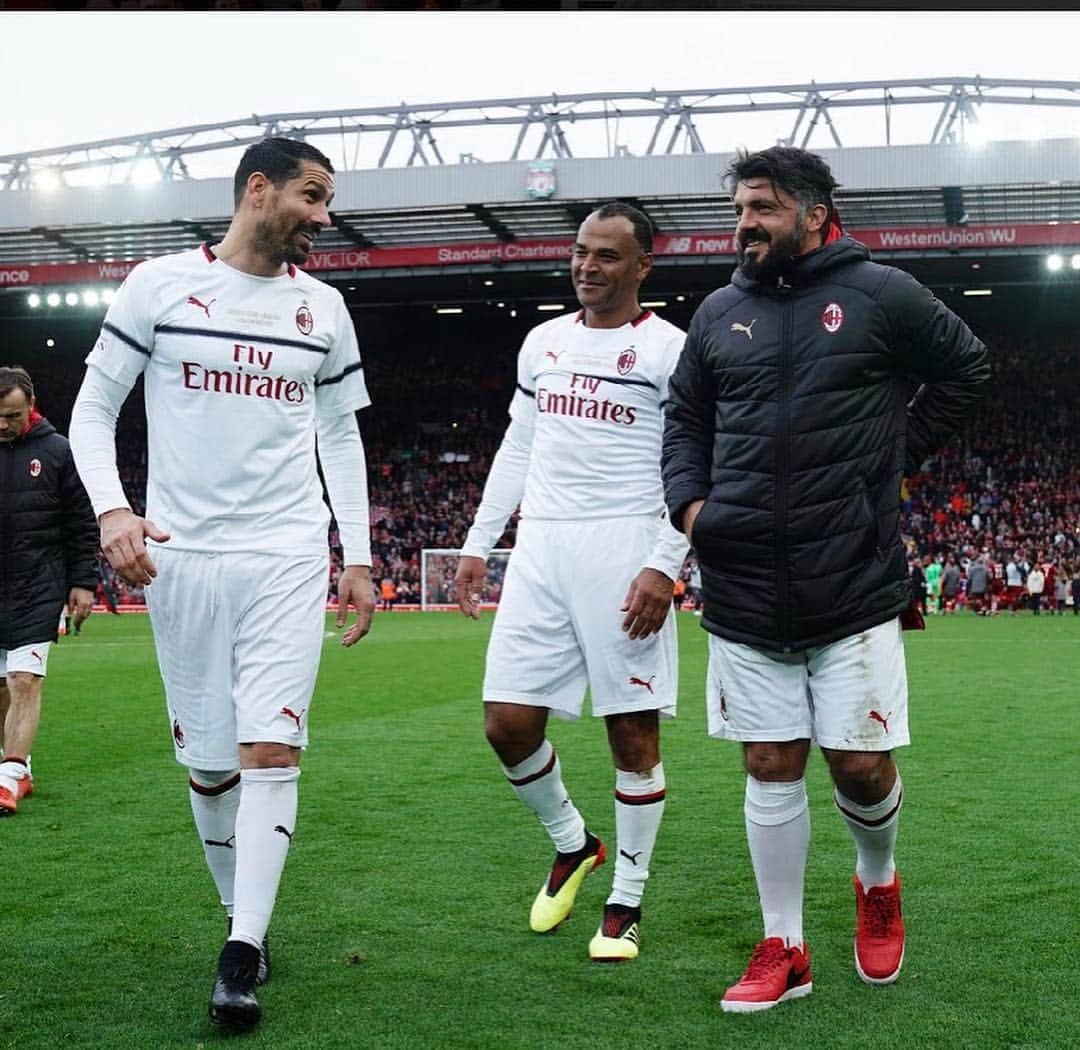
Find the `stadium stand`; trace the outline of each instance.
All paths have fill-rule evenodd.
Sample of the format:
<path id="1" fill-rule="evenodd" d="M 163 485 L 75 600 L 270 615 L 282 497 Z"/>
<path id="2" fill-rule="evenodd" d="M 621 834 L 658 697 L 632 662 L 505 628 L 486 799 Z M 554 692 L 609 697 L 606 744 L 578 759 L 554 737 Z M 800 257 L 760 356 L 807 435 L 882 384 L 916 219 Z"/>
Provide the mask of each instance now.
<path id="1" fill-rule="evenodd" d="M 994 371 L 991 390 L 964 432 L 906 483 L 901 527 L 911 554 L 943 561 L 951 554 L 963 568 L 983 553 L 1000 569 L 1014 556 L 1019 564 L 1055 564 L 1057 578 L 1069 583 L 1080 575 L 1080 356 L 1064 325 L 1051 327 L 1033 338 L 999 315 L 981 325 L 979 333 L 991 347 Z M 360 313 L 357 318 L 374 405 L 360 417 L 368 456 L 373 536 L 373 580 L 392 579 L 397 591 L 395 609 L 415 606 L 419 598 L 421 549 L 460 547 L 480 498 L 490 462 L 506 424 L 506 408 L 512 395 L 519 330 L 509 324 L 479 333 L 462 324 L 459 331 L 417 320 L 404 331 Z M 144 507 L 146 463 L 145 428 L 140 384 L 122 414 L 118 434 L 119 464 L 126 491 L 137 510 Z M 34 366 L 40 404 L 55 425 L 64 432 L 82 371 L 75 361 L 55 358 Z M 121 605 L 141 602 L 141 594 L 112 579 Z M 513 546 L 514 530 L 511 524 L 499 546 Z M 692 556 L 684 567 L 683 579 L 690 583 Z"/>

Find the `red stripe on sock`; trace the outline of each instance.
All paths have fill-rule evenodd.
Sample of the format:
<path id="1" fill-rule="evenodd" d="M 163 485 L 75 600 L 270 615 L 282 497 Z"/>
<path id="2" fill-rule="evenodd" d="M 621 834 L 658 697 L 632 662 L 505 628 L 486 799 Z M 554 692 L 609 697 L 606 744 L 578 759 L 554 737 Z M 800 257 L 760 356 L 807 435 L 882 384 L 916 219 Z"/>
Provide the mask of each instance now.
<path id="1" fill-rule="evenodd" d="M 897 803 L 887 814 L 882 817 L 875 820 L 868 820 L 856 814 L 845 808 L 834 798 L 834 801 L 837 807 L 844 816 L 862 826 L 869 828 L 879 827 L 891 820 L 898 811 L 902 803 L 903 795 L 901 790 Z"/>
<path id="2" fill-rule="evenodd" d="M 644 795 L 629 795 L 616 790 L 615 795 L 616 801 L 628 805 L 637 806 L 653 804 L 664 800 L 666 796 L 666 789 L 662 789 L 656 792 Z"/>
<path id="3" fill-rule="evenodd" d="M 541 778 L 551 772 L 555 765 L 557 756 L 553 748 L 551 758 L 544 768 L 536 773 L 519 779 L 507 778 L 512 786 L 523 786 L 533 782 Z"/>
<path id="4" fill-rule="evenodd" d="M 235 775 L 228 780 L 216 786 L 207 786 L 200 784 L 193 779 L 189 778 L 189 786 L 197 793 L 204 796 L 216 796 L 224 793 L 230 790 L 240 782 L 241 776 L 238 771 Z"/>

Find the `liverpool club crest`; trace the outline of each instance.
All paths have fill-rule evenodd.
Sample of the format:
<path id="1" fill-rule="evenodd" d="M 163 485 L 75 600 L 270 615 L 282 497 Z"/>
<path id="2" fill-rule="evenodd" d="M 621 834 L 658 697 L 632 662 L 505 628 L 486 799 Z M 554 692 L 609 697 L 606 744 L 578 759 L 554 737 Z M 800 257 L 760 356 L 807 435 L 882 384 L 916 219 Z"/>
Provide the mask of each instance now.
<path id="1" fill-rule="evenodd" d="M 528 166 L 526 187 L 529 198 L 543 200 L 550 199 L 555 193 L 557 186 L 556 176 L 554 167 L 551 163 L 544 161 L 532 161 Z"/>

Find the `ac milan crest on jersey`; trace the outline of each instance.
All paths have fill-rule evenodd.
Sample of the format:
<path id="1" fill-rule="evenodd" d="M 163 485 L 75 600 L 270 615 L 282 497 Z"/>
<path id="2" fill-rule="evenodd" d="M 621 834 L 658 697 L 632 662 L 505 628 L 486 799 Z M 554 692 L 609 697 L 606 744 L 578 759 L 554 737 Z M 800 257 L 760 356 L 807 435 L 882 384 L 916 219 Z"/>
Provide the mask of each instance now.
<path id="1" fill-rule="evenodd" d="M 629 374 L 634 368 L 637 358 L 636 352 L 633 347 L 629 347 L 620 353 L 616 365 L 618 373 L 622 376 Z"/>
<path id="2" fill-rule="evenodd" d="M 824 328 L 828 333 L 832 334 L 838 331 L 843 324 L 844 314 L 842 307 L 838 304 L 834 302 L 830 302 L 825 308 L 822 315 L 822 323 Z"/>
<path id="3" fill-rule="evenodd" d="M 36 479 L 41 473 L 42 469 L 42 465 L 39 459 L 34 458 L 29 461 L 29 476 Z"/>
<path id="4" fill-rule="evenodd" d="M 310 335 L 314 326 L 314 321 L 312 313 L 307 303 L 303 302 L 297 310 L 295 317 L 297 329 L 304 335 Z"/>
<path id="5" fill-rule="evenodd" d="M 177 747 L 183 749 L 185 745 L 185 737 L 181 726 L 178 720 L 174 718 L 172 729 L 173 736 Z"/>

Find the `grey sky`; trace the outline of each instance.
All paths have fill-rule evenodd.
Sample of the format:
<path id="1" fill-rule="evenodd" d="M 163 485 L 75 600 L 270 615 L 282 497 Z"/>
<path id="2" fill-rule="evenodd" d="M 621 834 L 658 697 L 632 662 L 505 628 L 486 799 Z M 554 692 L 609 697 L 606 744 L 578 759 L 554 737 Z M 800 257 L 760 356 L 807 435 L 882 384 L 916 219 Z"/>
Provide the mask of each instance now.
<path id="1" fill-rule="evenodd" d="M 261 113 L 607 90 L 677 89 L 928 76 L 971 76 L 1077 80 L 1080 14 L 1059 12 L 901 13 L 404 13 L 72 13 L 0 14 L 0 60 L 9 99 L 0 113 L 0 154 Z M 1079 110 L 1045 110 L 1037 118 L 999 111 L 995 137 L 1019 137 L 1031 131 L 1033 118 L 1048 136 L 1080 135 Z M 731 133 L 755 145 L 769 144 L 780 132 L 756 119 Z M 880 130 L 860 132 L 858 121 L 841 128 L 846 145 L 880 142 Z M 456 158 L 457 143 L 450 143 L 447 159 Z"/>

